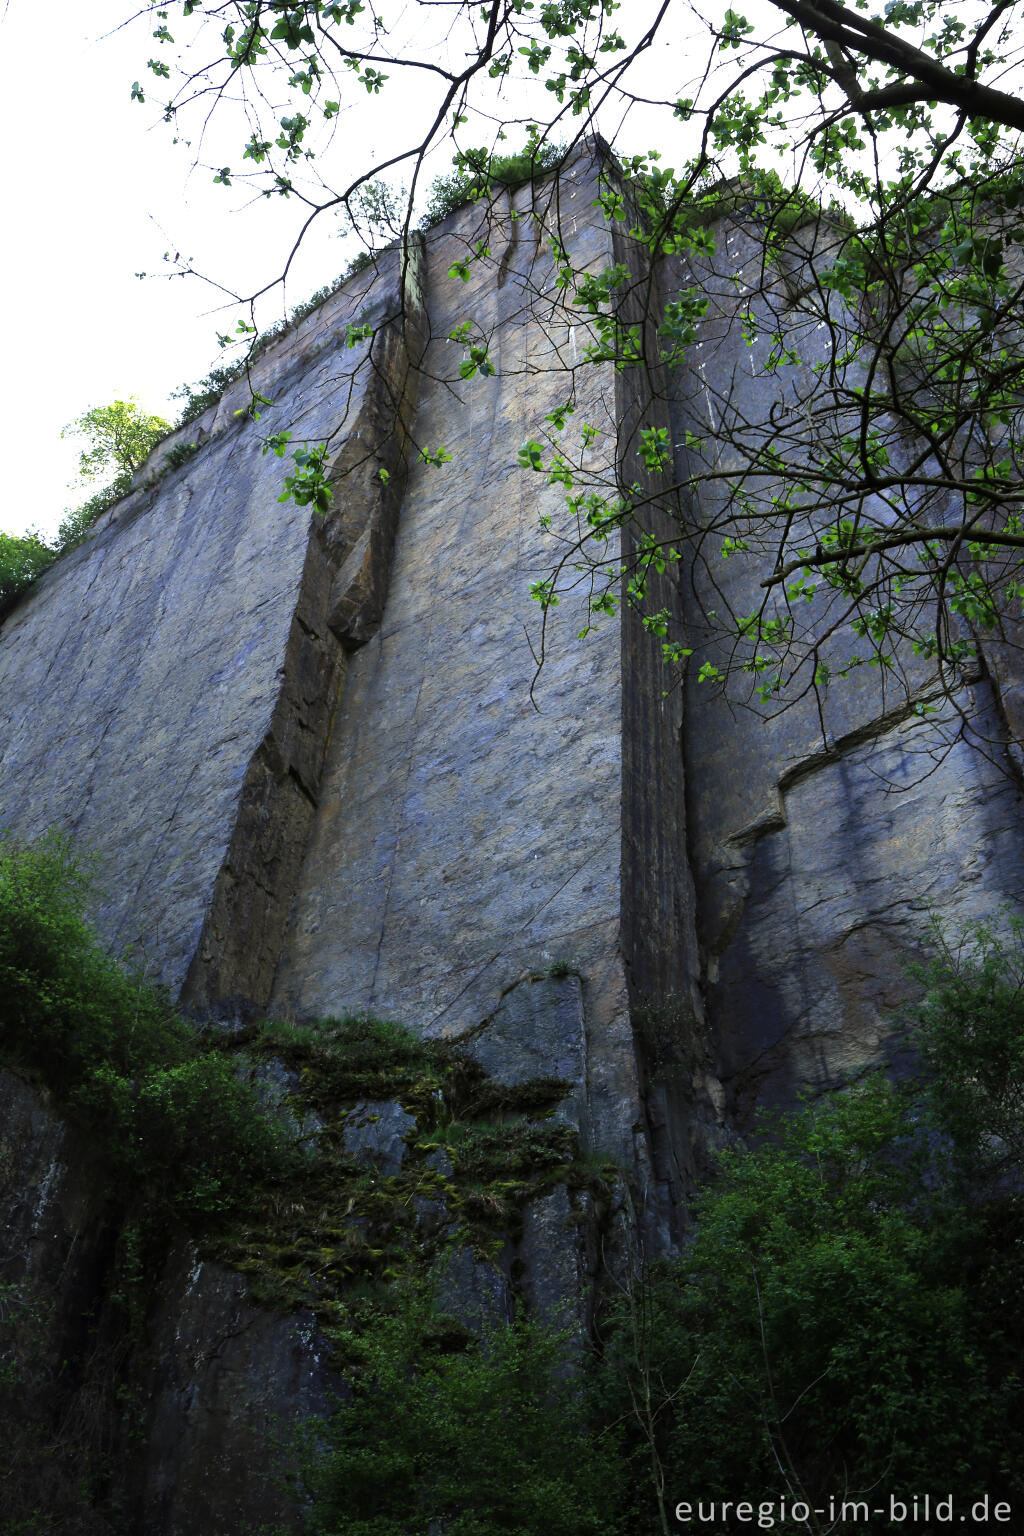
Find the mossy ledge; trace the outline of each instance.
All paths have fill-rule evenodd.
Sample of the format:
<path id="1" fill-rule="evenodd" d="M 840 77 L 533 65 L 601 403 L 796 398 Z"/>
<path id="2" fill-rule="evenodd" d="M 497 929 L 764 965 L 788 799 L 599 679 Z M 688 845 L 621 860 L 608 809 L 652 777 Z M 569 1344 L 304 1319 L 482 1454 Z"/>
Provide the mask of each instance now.
<path id="1" fill-rule="evenodd" d="M 25 1125 L 53 1127 L 50 1180 L 63 1156 L 83 1187 L 69 1240 L 92 1254 L 80 1276 L 38 1270 L 32 1245 L 42 1206 L 27 1213 L 26 1241 L 0 1277 L 0 1419 L 14 1448 L 5 1529 L 43 1536 L 71 1509 L 72 1530 L 105 1536 L 131 1528 L 138 1439 L 160 1353 L 160 1318 L 171 1273 L 211 1268 L 244 1303 L 295 1321 L 317 1360 L 327 1357 L 336 1381 L 358 1385 L 385 1320 L 422 1316 L 422 1344 L 432 1355 L 469 1349 L 479 1332 L 527 1315 L 523 1234 L 530 1206 L 554 1194 L 563 1216 L 595 1233 L 614 1201 L 615 1169 L 580 1155 L 577 1132 L 561 1112 L 571 1085 L 543 1076 L 508 1086 L 490 1076 L 456 1043 L 420 1039 L 400 1025 L 361 1015 L 296 1023 L 271 1018 L 242 1027 L 184 1019 L 163 993 L 104 952 L 88 922 L 90 871 L 66 839 L 53 834 L 32 845 L 0 838 L 0 1061 Z M 68 1471 L 55 1482 L 46 1469 L 56 1460 Z M 0 1155 L 17 1161 L 17 1135 Z"/>
<path id="2" fill-rule="evenodd" d="M 564 1185 L 574 1206 L 597 1221 L 609 1207 L 615 1168 L 581 1156 L 577 1132 L 554 1113 L 571 1088 L 561 1079 L 538 1078 L 509 1087 L 489 1076 L 459 1045 L 418 1038 L 401 1026 L 362 1015 L 296 1024 L 270 1020 L 218 1041 L 215 1049 L 235 1054 L 239 1069 L 291 1124 L 302 1156 L 270 1196 L 205 1239 L 209 1253 L 247 1275 L 253 1299 L 275 1307 L 313 1310 L 329 1343 L 346 1347 L 368 1310 L 388 1309 L 388 1291 L 422 1281 L 459 1247 L 498 1268 L 505 1262 L 515 1292 L 518 1266 L 507 1258 L 521 1235 L 526 1206 Z"/>

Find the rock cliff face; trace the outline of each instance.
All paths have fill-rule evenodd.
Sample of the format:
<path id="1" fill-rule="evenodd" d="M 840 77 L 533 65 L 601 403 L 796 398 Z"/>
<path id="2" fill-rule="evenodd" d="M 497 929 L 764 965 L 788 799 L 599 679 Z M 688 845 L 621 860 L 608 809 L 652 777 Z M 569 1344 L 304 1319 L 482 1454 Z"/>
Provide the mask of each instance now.
<path id="1" fill-rule="evenodd" d="M 667 687 L 658 642 L 628 609 L 579 640 L 587 598 L 570 569 L 541 641 L 530 584 L 548 575 L 552 546 L 540 523 L 564 492 L 518 466 L 517 450 L 575 390 L 575 421 L 598 428 L 594 465 L 634 482 L 642 426 L 708 432 L 706 376 L 746 375 L 735 277 L 759 256 L 754 230 L 724 221 L 702 280 L 712 300 L 688 369 L 668 382 L 583 361 L 589 329 L 557 284 L 556 241 L 596 269 L 613 256 L 664 299 L 685 279 L 671 264 L 652 275 L 594 207 L 600 163 L 588 152 L 555 180 L 509 195 L 487 214 L 472 205 L 350 282 L 258 360 L 251 386 L 271 400 L 259 428 L 328 443 L 335 500 L 326 519 L 278 502 L 282 469 L 246 415 L 247 380 L 157 450 L 132 493 L 14 609 L 0 631 L 0 822 L 22 836 L 62 826 L 101 860 L 103 933 L 198 1014 L 312 1016 L 367 1010 L 424 1034 L 462 1040 L 489 1074 L 507 1083 L 562 1077 L 583 1145 L 618 1163 L 651 1242 L 677 1238 L 685 1199 L 713 1147 L 745 1127 L 758 1103 L 789 1103 L 801 1085 L 824 1087 L 882 1052 L 905 958 L 923 945 L 933 916 L 953 925 L 1021 896 L 1024 823 L 1010 735 L 1021 691 L 1008 656 L 995 650 L 963 687 L 981 753 L 955 725 L 965 701 L 945 699 L 927 723 L 857 673 L 826 735 L 808 702 L 767 723 L 710 695 L 695 682 L 698 661 L 714 654 L 700 570 L 662 576 L 658 600 L 689 623 L 694 664 L 678 686 Z M 175 1256 L 148 1327 L 154 1356 L 152 1445 L 138 1472 L 149 1533 L 241 1531 L 267 1512 L 245 1485 L 246 1442 L 269 1414 L 315 1412 L 328 1388 L 310 1321 L 260 1312 L 237 1276 Z M 70 1133 L 19 1079 L 6 1078 L 1 1151 L 6 1270 L 59 1274 L 58 1339 L 102 1289 L 104 1223 Z M 520 1240 L 521 1296 L 542 1311 L 583 1281 L 592 1262 L 562 1190 L 529 1207 Z M 469 314 L 487 337 L 496 377 L 462 381 L 452 329 Z M 721 574 L 738 609 L 759 575 L 737 558 Z M 171 447 L 195 441 L 195 456 L 152 483 Z M 370 321 L 374 339 L 348 346 L 345 326 Z M 937 692 L 922 670 L 915 698 Z M 687 512 L 709 522 L 712 503 Z"/>

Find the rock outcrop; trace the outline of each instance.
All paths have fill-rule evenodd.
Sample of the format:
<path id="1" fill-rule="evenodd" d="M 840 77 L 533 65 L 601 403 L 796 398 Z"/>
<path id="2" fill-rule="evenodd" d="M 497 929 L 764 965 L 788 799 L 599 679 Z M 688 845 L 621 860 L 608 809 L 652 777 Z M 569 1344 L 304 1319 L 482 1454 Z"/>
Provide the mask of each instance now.
<path id="1" fill-rule="evenodd" d="M 17 606 L 0 629 L 0 824 L 24 837 L 61 826 L 100 860 L 102 934 L 197 1014 L 244 1021 L 264 1011 L 292 1019 L 365 1011 L 462 1046 L 500 1083 L 564 1079 L 557 1117 L 618 1168 L 647 1241 L 662 1248 L 680 1237 L 685 1202 L 714 1148 L 746 1129 L 758 1104 L 791 1104 L 800 1087 L 826 1088 L 884 1052 L 905 960 L 925 947 L 933 920 L 953 928 L 1022 896 L 1024 824 L 1014 742 L 1021 690 L 1010 653 L 993 646 L 955 699 L 922 666 L 907 703 L 866 670 L 851 677 L 825 732 L 809 700 L 770 720 L 734 709 L 696 683 L 700 660 L 715 656 L 704 571 L 667 568 L 655 599 L 688 627 L 694 655 L 686 676 L 667 678 L 658 641 L 627 605 L 587 633 L 587 590 L 568 561 L 541 637 L 530 587 L 550 574 L 547 515 L 559 511 L 564 489 L 519 466 L 518 451 L 571 397 L 577 423 L 594 428 L 593 468 L 641 484 L 640 430 L 664 425 L 678 446 L 709 428 L 706 375 L 745 376 L 737 274 L 759 257 L 755 232 L 731 215 L 700 278 L 711 298 L 688 369 L 668 380 L 585 360 L 589 324 L 558 284 L 558 242 L 595 270 L 613 257 L 662 300 L 688 278 L 677 263 L 653 273 L 595 207 L 601 155 L 586 151 L 559 176 L 452 215 L 417 244 L 385 253 L 267 351 L 207 414 L 159 447 L 135 487 Z M 151 1536 L 250 1529 L 254 1501 L 239 1492 L 250 1441 L 275 1416 L 318 1412 L 331 1385 L 310 1317 L 280 1317 L 253 1305 L 236 1273 L 175 1253 L 150 1319 L 149 1439 L 136 1476 Z M 50 1277 L 58 1352 L 87 1293 L 99 1307 L 111 1214 L 94 1208 L 87 1155 L 33 1089 L 8 1074 L 2 1085 L 3 1272 Z M 592 1213 L 559 1186 L 528 1205 L 518 1237 L 519 1300 L 547 1318 L 579 1310 L 596 1265 Z M 328 447 L 334 502 L 326 518 L 278 500 L 283 467 L 262 438 L 280 429 Z M 506 1277 L 459 1249 L 444 1284 L 467 1315 L 506 1316 L 513 1305 Z M 401 1168 L 409 1117 L 398 1102 L 369 1102 L 352 1112 L 351 1137 L 388 1171 Z M 453 331 L 471 315 L 496 375 L 462 380 Z M 757 597 L 758 571 L 738 557 L 716 573 L 737 613 Z M 195 441 L 189 462 L 158 476 L 170 450 Z M 257 430 L 246 411 L 252 388 L 271 400 Z M 686 516 L 713 519 L 711 498 Z"/>

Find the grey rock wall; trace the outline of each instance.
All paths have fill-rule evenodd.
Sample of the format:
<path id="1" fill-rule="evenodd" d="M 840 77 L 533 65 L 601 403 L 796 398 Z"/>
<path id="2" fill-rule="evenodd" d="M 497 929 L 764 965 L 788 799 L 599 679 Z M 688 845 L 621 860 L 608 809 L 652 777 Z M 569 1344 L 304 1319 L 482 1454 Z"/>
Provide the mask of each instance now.
<path id="1" fill-rule="evenodd" d="M 544 666 L 535 681 L 537 610 L 528 588 L 549 571 L 550 551 L 538 518 L 560 507 L 560 489 L 517 468 L 517 449 L 567 397 L 567 377 L 586 346 L 587 326 L 557 286 L 548 233 L 560 227 L 577 260 L 603 264 L 611 250 L 608 232 L 593 208 L 596 166 L 585 156 L 565 178 L 501 201 L 492 213 L 468 208 L 428 237 L 426 264 L 431 340 L 425 357 L 415 432 L 417 448 L 447 448 L 453 460 L 441 467 L 413 459 L 381 628 L 351 657 L 324 773 L 321 809 L 312 833 L 271 1003 L 281 1012 L 329 1014 L 347 1007 L 391 1014 L 419 1032 L 457 1037 L 473 1033 L 514 984 L 561 962 L 582 978 L 586 1046 L 578 1061 L 586 1130 L 596 1143 L 636 1168 L 635 1134 L 641 1115 L 633 1053 L 622 929 L 622 846 L 630 792 L 623 770 L 623 688 L 619 635 L 611 625 L 576 643 L 586 607 L 567 581 L 560 606 L 551 609 Z M 610 367 L 582 369 L 575 379 L 577 417 L 600 428 L 603 459 L 614 465 L 621 390 Z M 497 377 L 459 380 L 464 348 L 448 336 L 468 315 L 488 338 Z M 481 245 L 488 249 L 464 282 L 449 270 Z M 562 1021 L 555 1010 L 545 1022 L 556 1054 Z"/>
<path id="2" fill-rule="evenodd" d="M 200 1536 L 297 1524 L 299 1514 L 282 1475 L 296 1458 L 291 1436 L 297 1421 L 325 1413 L 336 1385 L 312 1316 L 280 1316 L 248 1302 L 244 1279 L 220 1265 L 202 1261 L 188 1243 L 175 1245 L 148 1294 L 127 1302 L 118 1250 L 122 1214 L 107 1193 L 104 1172 L 84 1137 L 55 1110 L 44 1091 L 12 1072 L 0 1070 L 0 1283 L 14 1286 L 38 1339 L 24 1337 L 26 1325 L 6 1295 L 0 1323 L 0 1356 L 20 1373 L 29 1394 L 19 1408 L 31 1431 L 22 1450 L 34 1459 L 7 1461 L 0 1489 L 0 1528 L 14 1515 L 7 1499 L 29 1479 L 45 1508 L 52 1461 L 72 1480 L 106 1468 L 129 1494 L 129 1529 L 164 1536 Z M 85 1518 L 78 1498 L 69 1519 Z M 133 1326 L 131 1306 L 144 1308 Z"/>
<path id="3" fill-rule="evenodd" d="M 357 469 L 389 467 L 393 477 L 321 526 L 295 504 L 280 505 L 281 461 L 265 454 L 245 409 L 249 387 L 243 379 L 203 418 L 174 437 L 200 443 L 196 457 L 149 489 L 145 483 L 107 513 L 83 544 L 62 559 L 5 621 L 0 640 L 0 769 L 2 825 L 26 837 L 58 825 L 98 856 L 104 897 L 98 919 L 113 948 L 133 953 L 149 974 L 200 1007 L 235 994 L 263 1003 L 269 988 L 316 799 L 322 759 L 345 660 L 339 634 L 382 599 L 381 584 L 404 478 L 412 390 L 409 360 L 420 349 L 414 283 L 402 303 L 398 254 L 394 252 L 368 293 L 369 277 L 348 287 L 256 367 L 252 387 L 274 399 L 261 425 L 290 427 L 296 439 L 330 440 L 338 459 L 357 460 Z M 368 350 L 345 346 L 345 324 L 366 313 L 385 329 Z M 362 535 L 371 533 L 377 550 L 361 580 L 345 564 Z M 138 477 L 159 470 L 165 447 Z"/>
<path id="4" fill-rule="evenodd" d="M 100 929 L 196 1011 L 235 1014 L 266 1006 L 298 1016 L 370 1009 L 423 1032 L 465 1038 L 491 1073 L 514 1085 L 537 1075 L 569 1080 L 562 1110 L 587 1144 L 615 1156 L 646 1192 L 650 1184 L 644 1109 L 634 1054 L 622 891 L 624 827 L 642 824 L 643 772 L 623 768 L 623 652 L 614 625 L 575 645 L 586 607 L 570 576 L 552 619 L 538 677 L 529 586 L 550 563 L 540 517 L 559 508 L 559 488 L 518 472 L 517 448 L 565 398 L 565 373 L 583 358 L 588 329 L 557 288 L 549 237 L 560 228 L 584 259 L 603 266 L 611 241 L 594 208 L 597 164 L 586 155 L 566 179 L 508 202 L 482 231 L 480 210 L 467 208 L 430 237 L 421 268 L 394 252 L 259 361 L 252 387 L 273 400 L 260 426 L 328 442 L 335 503 L 323 522 L 278 503 L 282 463 L 263 454 L 243 411 L 249 391 L 244 381 L 175 439 L 199 444 L 193 459 L 152 486 L 168 445 L 145 467 L 136 490 L 9 617 L 0 636 L 2 823 L 21 836 L 61 825 L 99 855 L 105 892 Z M 163 1535 L 246 1528 L 275 1514 L 271 1485 L 246 1474 L 272 1423 L 323 1409 L 325 1378 L 309 1319 L 279 1318 L 250 1305 L 242 1279 L 183 1252 L 174 1256 L 145 1327 L 154 1365 L 143 1381 L 145 1451 L 131 1475 L 141 1522 Z M 540 1316 L 581 1321 L 596 1260 L 592 1213 L 560 1191 L 526 1213 L 516 1262 L 518 1292 Z M 575 409 L 599 430 L 599 465 L 614 475 L 622 416 L 642 413 L 609 368 L 580 370 Z M 467 1318 L 509 1315 L 512 1245 L 505 1274 L 466 1249 L 448 1283 L 453 1308 Z M 468 311 L 489 335 L 498 379 L 458 380 L 462 349 L 447 337 Z M 367 318 L 381 326 L 370 351 L 344 346 L 346 324 Z M 448 273 L 486 234 L 492 254 L 474 262 L 467 286 Z M 420 456 L 444 444 L 453 460 L 439 469 Z M 395 1125 L 386 1154 L 400 1157 L 404 1125 Z"/>
<path id="5" fill-rule="evenodd" d="M 298 1424 L 327 1414 L 340 1382 L 329 1370 L 327 1349 L 310 1314 L 283 1316 L 251 1304 L 243 1278 L 220 1265 L 202 1262 L 189 1248 L 174 1253 L 156 1289 L 157 1304 L 148 1324 L 145 1362 L 135 1381 L 141 1410 L 138 1440 L 143 1448 L 135 1470 L 136 1529 L 171 1536 L 299 1527 L 299 1509 L 287 1490 L 284 1474 L 297 1460 L 293 1436 Z"/>
<path id="6" fill-rule="evenodd" d="M 716 1146 L 745 1131 L 758 1104 L 790 1104 L 803 1085 L 824 1089 L 886 1053 L 906 958 L 924 950 L 933 921 L 951 931 L 1021 896 L 1020 675 L 1010 648 L 990 643 L 976 672 L 952 692 L 911 662 L 899 690 L 865 667 L 828 694 L 822 714 L 810 696 L 782 713 L 736 707 L 696 681 L 700 663 L 718 656 L 706 609 L 754 607 L 761 573 L 753 561 L 668 568 L 651 593 L 686 629 L 695 652 L 685 676 L 666 675 L 657 642 L 627 607 L 578 642 L 588 595 L 569 562 L 542 638 L 528 588 L 551 568 L 544 516 L 560 514 L 564 489 L 520 468 L 516 451 L 566 402 L 598 431 L 592 469 L 653 492 L 636 452 L 645 426 L 669 427 L 687 478 L 686 432 L 713 437 L 722 400 L 762 411 L 739 319 L 762 258 L 755 232 L 734 218 L 716 228 L 716 255 L 696 273 L 712 301 L 686 367 L 670 378 L 583 364 L 591 330 L 558 285 L 552 236 L 594 268 L 616 259 L 628 274 L 623 318 L 645 327 L 653 286 L 664 300 L 692 275 L 675 261 L 653 274 L 594 208 L 599 162 L 588 150 L 559 179 L 453 215 L 417 249 L 387 253 L 257 361 L 251 384 L 271 400 L 260 427 L 328 443 L 335 502 L 326 520 L 278 502 L 283 463 L 261 452 L 244 381 L 157 451 L 131 494 L 11 612 L 0 630 L 0 825 L 26 837 L 60 825 L 99 855 L 104 935 L 199 1013 L 269 1009 L 295 1017 L 373 1010 L 424 1034 L 462 1039 L 489 1073 L 510 1084 L 554 1076 L 570 1084 L 557 1115 L 623 1168 L 622 1205 L 657 1244 L 679 1238 L 686 1199 Z M 317 1412 L 329 1385 L 309 1318 L 277 1318 L 252 1306 L 237 1275 L 176 1253 L 150 1322 L 155 1364 L 146 1381 L 148 1455 L 137 1477 L 143 1528 L 168 1536 L 248 1528 L 247 1446 L 277 1412 Z M 101 1293 L 107 1263 L 95 1173 L 44 1100 L 13 1076 L 0 1083 L 5 1267 L 58 1276 L 54 1350 Z M 600 1267 L 592 1212 L 559 1188 L 526 1211 L 517 1256 L 520 1295 L 540 1316 L 586 1318 L 579 1301 Z M 444 1283 L 465 1316 L 508 1317 L 512 1275 L 460 1248 Z M 386 1101 L 365 1105 L 351 1129 L 361 1151 L 397 1167 L 405 1153 L 405 1111 Z M 498 374 L 462 381 L 453 329 L 471 315 Z M 799 327 L 800 256 L 791 254 L 772 298 Z M 710 490 L 674 510 L 698 529 L 711 526 L 721 505 Z M 195 457 L 154 484 L 170 447 L 195 441 Z M 374 342 L 349 348 L 345 326 L 370 318 Z M 780 371 L 780 398 L 808 383 Z M 670 535 L 672 519 L 653 514 L 653 532 Z"/>
<path id="7" fill-rule="evenodd" d="M 950 937 L 1024 895 L 1024 827 L 1014 732 L 1019 728 L 1019 663 L 1008 646 L 989 645 L 987 663 L 951 690 L 921 661 L 907 656 L 898 678 L 866 665 L 782 710 L 724 699 L 696 677 L 703 661 L 722 662 L 723 652 L 704 616 L 708 608 L 749 614 L 764 598 L 762 564 L 741 555 L 715 561 L 696 562 L 681 590 L 694 653 L 686 680 L 683 745 L 689 814 L 688 848 L 695 885 L 704 1019 L 703 1060 L 711 1065 L 702 1136 L 713 1146 L 715 1125 L 745 1130 L 758 1104 L 791 1106 L 802 1087 L 827 1088 L 887 1054 L 899 1006 L 909 996 L 908 960 L 922 956 L 934 942 L 933 924 Z M 732 217 L 714 226 L 715 257 L 696 270 L 670 261 L 661 274 L 665 297 L 696 277 L 711 300 L 687 368 L 671 382 L 672 418 L 681 479 L 690 468 L 685 432 L 708 440 L 717 465 L 729 467 L 729 448 L 713 437 L 726 406 L 750 421 L 768 421 L 772 398 L 795 398 L 809 387 L 814 354 L 807 313 L 798 305 L 800 252 L 759 305 L 766 321 L 770 301 L 783 337 L 807 357 L 807 368 L 782 367 L 771 386 L 753 376 L 740 318 L 761 280 L 763 254 L 754 227 Z M 713 526 L 724 497 L 706 482 L 688 515 L 699 529 Z M 822 659 L 845 661 L 855 648 L 847 630 L 824 645 Z M 813 229 L 803 242 L 811 252 L 823 237 Z M 914 712 L 923 703 L 935 711 L 924 720 Z"/>

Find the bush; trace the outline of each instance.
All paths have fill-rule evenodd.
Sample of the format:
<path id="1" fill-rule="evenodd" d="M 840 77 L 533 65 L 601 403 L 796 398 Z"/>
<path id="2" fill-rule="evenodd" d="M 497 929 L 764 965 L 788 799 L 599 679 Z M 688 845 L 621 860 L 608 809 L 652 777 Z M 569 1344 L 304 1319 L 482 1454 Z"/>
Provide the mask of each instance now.
<path id="1" fill-rule="evenodd" d="M 196 1035 L 159 992 L 104 955 L 85 916 L 92 876 L 64 839 L 52 835 L 34 846 L 0 840 L 0 1052 L 6 1061 L 43 1078 L 103 1152 L 112 1191 L 129 1213 L 122 1244 L 128 1257 L 175 1224 L 217 1235 L 282 1302 L 334 1317 L 330 1336 L 348 1373 L 347 1395 L 306 1440 L 303 1476 L 313 1536 L 514 1536 L 664 1532 L 675 1501 L 805 1498 L 812 1507 L 869 1496 L 873 1508 L 929 1490 L 1013 1502 L 1024 1497 L 1024 1321 L 1020 1316 L 1024 1222 L 1020 1160 L 1024 1142 L 1024 928 L 1014 921 L 1003 939 L 981 927 L 960 950 L 941 949 L 914 1020 L 924 1077 L 896 1087 L 879 1074 L 761 1126 L 755 1147 L 723 1156 L 716 1184 L 700 1199 L 694 1240 L 679 1258 L 643 1267 L 603 1311 L 601 1357 L 586 1371 L 569 1337 L 523 1323 L 476 1338 L 436 1313 L 428 1289 L 436 1254 L 417 1224 L 414 1200 L 447 1201 L 447 1226 L 432 1243 L 506 1234 L 522 1205 L 555 1182 L 572 1182 L 575 1149 L 566 1127 L 536 1117 L 567 1085 L 539 1080 L 500 1126 L 478 1120 L 494 1089 L 456 1051 L 371 1019 L 353 1017 L 307 1026 L 267 1023 L 231 1040 Z M 338 1104 L 395 1097 L 416 1111 L 419 1140 L 394 1178 L 352 1163 L 339 1130 Z M 300 1074 L 292 1111 L 322 1110 L 325 1130 L 314 1153 L 301 1154 L 235 1064 L 253 1065 L 246 1051 L 285 1060 Z M 32 1378 L 34 1355 L 0 1348 L 0 1398 Z M 443 1117 L 449 1174 L 428 1168 L 430 1115 Z M 31 1301 L 8 1294 L 0 1306 L 20 1307 L 26 1340 Z M 879 1517 L 872 1531 L 902 1528 Z"/>
<path id="2" fill-rule="evenodd" d="M 363 1360 L 349 1397 L 307 1443 L 305 1481 L 313 1506 L 310 1528 L 318 1536 L 451 1536 L 597 1536 L 615 1523 L 616 1464 L 591 1434 L 583 1418 L 578 1381 L 569 1368 L 568 1337 L 528 1324 L 496 1331 L 481 1340 L 444 1336 L 428 1297 L 412 1295 L 394 1317 L 382 1319 L 363 1344 Z"/>
<path id="3" fill-rule="evenodd" d="M 261 1107 L 253 1087 L 239 1080 L 228 1058 L 177 1015 L 164 994 L 106 955 L 84 915 L 92 890 L 92 874 L 64 838 L 52 834 L 33 845 L 0 839 L 0 1053 L 7 1063 L 37 1074 L 87 1130 L 104 1155 L 113 1191 L 125 1202 L 145 1206 L 152 1221 L 170 1218 L 202 1223 L 215 1213 L 248 1207 L 260 1189 L 285 1176 L 294 1158 L 283 1131 Z"/>
<path id="4" fill-rule="evenodd" d="M 67 512 L 59 527 L 54 544 L 54 557 L 61 555 L 81 541 L 98 518 L 126 494 L 130 487 L 130 479 L 119 478 L 116 482 L 96 493 L 76 509 Z"/>
<path id="5" fill-rule="evenodd" d="M 594 1380 L 603 1418 L 629 1424 L 625 1452 L 632 1469 L 633 1531 L 654 1531 L 657 1480 L 687 1500 L 735 1498 L 754 1492 L 827 1508 L 829 1498 L 869 1498 L 872 1507 L 928 1489 L 955 1489 L 957 1500 L 1024 1498 L 1024 1390 L 1019 1369 L 1024 1331 L 1017 1301 L 1024 1278 L 1024 1210 L 1020 1181 L 1024 1110 L 1018 1089 L 1024 1055 L 1021 928 L 1013 923 L 1008 942 L 982 928 L 959 954 L 945 951 L 926 974 L 930 991 L 917 1011 L 916 1041 L 930 1075 L 896 1088 L 880 1073 L 788 1116 L 762 1121 L 756 1149 L 723 1155 L 716 1184 L 699 1201 L 694 1241 L 683 1257 L 642 1271 L 607 1313 L 605 1353 Z M 879 1518 L 872 1531 L 900 1528 Z"/>
<path id="6" fill-rule="evenodd" d="M 31 533 L 20 537 L 0 532 L 0 619 L 8 612 L 16 600 L 56 558 L 57 552 L 36 535 Z"/>
<path id="7" fill-rule="evenodd" d="M 246 364 L 244 359 L 235 363 L 213 368 L 204 378 L 192 385 L 186 384 L 171 392 L 171 398 L 184 401 L 177 423 L 178 426 L 186 425 L 198 419 L 212 405 L 216 404 L 227 387 L 244 374 Z"/>
<path id="8" fill-rule="evenodd" d="M 950 1137 L 960 1168 L 970 1177 L 990 1177 L 1010 1169 L 1018 1174 L 1024 1160 L 1024 920 L 1010 918 L 1003 936 L 987 924 L 974 927 L 956 950 L 943 944 L 933 964 L 916 972 L 928 989 L 915 1014 L 917 1044 L 929 1077 L 928 1098 L 938 1126 Z"/>
<path id="9" fill-rule="evenodd" d="M 431 227 L 468 202 L 490 197 L 503 188 L 513 190 L 561 162 L 566 152 L 564 146 L 545 142 L 508 155 L 494 155 L 484 151 L 471 151 L 455 158 L 456 170 L 452 175 L 434 178 L 428 191 L 427 206 L 421 223 L 424 228 Z"/>

